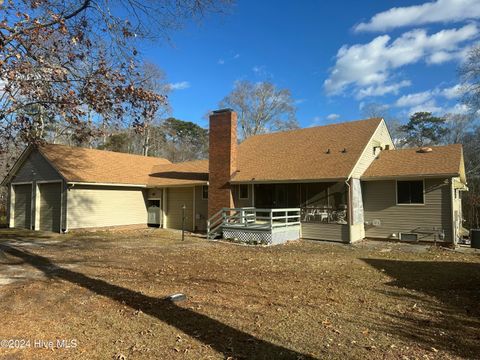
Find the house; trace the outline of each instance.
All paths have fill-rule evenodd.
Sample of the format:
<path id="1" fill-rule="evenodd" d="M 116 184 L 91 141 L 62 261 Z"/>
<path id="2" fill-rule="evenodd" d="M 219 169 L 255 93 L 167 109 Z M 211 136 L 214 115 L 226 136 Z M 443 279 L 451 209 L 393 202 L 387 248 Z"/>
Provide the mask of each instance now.
<path id="1" fill-rule="evenodd" d="M 209 159 L 173 164 L 166 159 L 55 145 L 27 148 L 1 184 L 9 186 L 9 225 L 15 227 L 63 232 L 76 229 L 152 224 L 166 228 L 180 229 L 183 222 L 187 231 L 212 231 L 216 215 L 224 235 L 239 237 L 269 229 L 270 243 L 273 229 L 280 229 L 279 240 L 293 236 L 328 241 L 353 242 L 366 238 L 456 242 L 459 237 L 462 221 L 460 192 L 467 190 L 461 144 L 418 149 L 402 149 L 396 150 L 384 120 L 377 118 L 254 136 L 237 145 L 237 115 L 229 109 L 213 111 L 210 117 Z"/>

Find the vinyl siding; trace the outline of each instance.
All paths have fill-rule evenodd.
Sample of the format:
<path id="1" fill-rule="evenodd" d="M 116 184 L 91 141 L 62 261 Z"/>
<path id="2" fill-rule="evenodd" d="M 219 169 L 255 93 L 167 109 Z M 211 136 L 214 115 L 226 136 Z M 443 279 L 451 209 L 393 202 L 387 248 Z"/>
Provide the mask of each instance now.
<path id="1" fill-rule="evenodd" d="M 182 229 L 182 206 L 185 205 L 186 206 L 185 213 L 186 217 L 185 222 L 186 230 L 193 231 L 193 187 L 188 187 L 186 188 L 183 187 L 179 188 L 170 188 L 166 189 L 167 193 L 167 203 L 166 207 L 167 227 L 173 229 Z"/>
<path id="2" fill-rule="evenodd" d="M 139 224 L 146 224 L 147 220 L 147 210 L 145 196 L 145 190 L 134 188 L 107 186 L 96 186 L 76 185 L 67 191 L 68 225 L 68 229 L 130 225 Z"/>
<path id="3" fill-rule="evenodd" d="M 384 121 L 382 121 L 373 135 L 364 152 L 361 156 L 359 160 L 352 173 L 352 177 L 359 178 L 363 174 L 373 161 L 378 154 L 378 148 L 376 154 L 374 154 L 373 149 L 376 146 L 380 146 L 385 147 L 385 145 L 389 145 L 392 150 L 394 148 L 392 140 Z"/>
<path id="4" fill-rule="evenodd" d="M 439 229 L 443 229 L 445 233 L 445 241 L 452 242 L 451 189 L 449 179 L 425 179 L 425 186 L 424 205 L 396 205 L 396 181 L 392 180 L 362 182 L 365 216 L 365 221 L 371 223 L 374 219 L 378 219 L 382 222 L 380 226 L 365 225 L 366 237 L 377 238 L 392 238 L 392 233 L 407 232 L 417 232 L 419 240 L 424 241 L 433 241 L 435 235 L 418 233 L 430 231 L 435 227 Z"/>
<path id="5" fill-rule="evenodd" d="M 234 203 L 236 208 L 243 207 L 252 207 L 253 200 L 252 195 L 253 197 L 253 185 L 249 184 L 248 183 L 249 191 L 249 197 L 246 199 L 240 199 L 239 194 L 239 185 L 234 185 L 232 190 L 233 192 Z"/>
<path id="6" fill-rule="evenodd" d="M 202 199 L 202 186 L 196 186 L 195 189 L 195 209 L 196 217 L 195 222 L 196 230 L 201 231 L 206 231 L 207 226 L 208 212 L 208 199 Z"/>
<path id="7" fill-rule="evenodd" d="M 53 180 L 61 180 L 62 178 L 60 175 L 53 167 L 37 150 L 33 150 L 31 154 L 27 158 L 21 167 L 17 172 L 13 178 L 11 183 L 20 182 L 24 182 L 36 180 L 38 181 Z"/>
<path id="8" fill-rule="evenodd" d="M 307 239 L 320 240 L 324 240 L 342 242 L 349 243 L 349 226 L 347 225 L 334 224 L 318 223 L 301 223 L 301 230 L 302 238 Z"/>

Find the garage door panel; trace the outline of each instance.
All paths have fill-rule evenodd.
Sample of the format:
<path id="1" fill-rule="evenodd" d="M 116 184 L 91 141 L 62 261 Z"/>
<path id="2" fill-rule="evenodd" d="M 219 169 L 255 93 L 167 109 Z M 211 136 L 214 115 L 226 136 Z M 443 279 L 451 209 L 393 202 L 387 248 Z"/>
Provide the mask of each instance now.
<path id="1" fill-rule="evenodd" d="M 22 228 L 31 229 L 31 205 L 32 187 L 29 183 L 25 185 L 14 185 L 14 222 L 13 226 L 16 228 Z"/>
<path id="2" fill-rule="evenodd" d="M 38 185 L 40 199 L 39 204 L 39 230 L 48 231 L 60 232 L 61 204 L 61 183 L 48 183 Z"/>

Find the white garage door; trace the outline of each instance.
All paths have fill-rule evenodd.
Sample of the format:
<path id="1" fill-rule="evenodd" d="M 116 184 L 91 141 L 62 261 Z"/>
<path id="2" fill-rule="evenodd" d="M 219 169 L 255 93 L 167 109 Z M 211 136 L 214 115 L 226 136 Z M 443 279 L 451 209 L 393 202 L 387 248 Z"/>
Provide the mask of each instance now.
<path id="1" fill-rule="evenodd" d="M 39 190 L 40 201 L 39 208 L 39 230 L 48 231 L 60 232 L 61 208 L 61 182 L 57 183 L 52 183 L 40 184 L 38 188 Z"/>
<path id="2" fill-rule="evenodd" d="M 13 220 L 13 226 L 16 228 L 22 228 L 31 229 L 31 200 L 32 188 L 30 184 L 25 185 L 13 185 L 14 195 Z"/>

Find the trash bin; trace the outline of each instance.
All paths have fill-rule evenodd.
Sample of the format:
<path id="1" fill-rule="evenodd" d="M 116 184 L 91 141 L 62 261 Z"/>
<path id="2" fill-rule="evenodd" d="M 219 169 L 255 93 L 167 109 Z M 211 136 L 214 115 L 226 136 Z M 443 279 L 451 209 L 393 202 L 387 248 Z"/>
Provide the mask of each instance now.
<path id="1" fill-rule="evenodd" d="M 470 231 L 470 235 L 471 247 L 473 248 L 480 249 L 480 229 L 471 229 Z"/>

